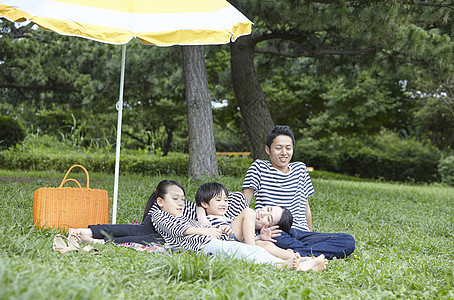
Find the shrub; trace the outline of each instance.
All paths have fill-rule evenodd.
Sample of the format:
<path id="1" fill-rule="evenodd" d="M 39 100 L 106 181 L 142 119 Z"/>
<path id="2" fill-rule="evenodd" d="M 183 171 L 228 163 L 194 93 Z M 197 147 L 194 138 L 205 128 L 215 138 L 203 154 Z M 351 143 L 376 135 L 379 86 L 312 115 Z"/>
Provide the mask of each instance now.
<path id="1" fill-rule="evenodd" d="M 441 159 L 438 165 L 438 171 L 441 177 L 441 181 L 449 185 L 454 186 L 454 155 L 450 156 L 447 156 Z"/>
<path id="2" fill-rule="evenodd" d="M 10 146 L 15 145 L 19 143 L 24 140 L 25 136 L 26 136 L 25 131 L 21 124 L 16 120 L 10 117 L 4 116 L 0 116 L 0 150 L 9 148 Z"/>
<path id="3" fill-rule="evenodd" d="M 244 156 L 233 155 L 231 156 L 218 156 L 218 167 L 220 175 L 231 176 L 237 176 L 244 177 L 250 165 L 252 164 L 253 160 L 252 158 Z"/>
<path id="4" fill-rule="evenodd" d="M 437 180 L 438 173 L 437 165 L 440 155 L 439 151 L 436 147 L 431 146 L 429 142 L 421 142 L 414 139 L 402 139 L 395 133 L 384 130 L 378 134 L 367 138 L 356 137 L 348 139 L 344 137 L 340 137 L 335 135 L 315 142 L 311 145 L 309 137 L 304 139 L 305 143 L 298 141 L 295 153 L 297 157 L 301 157 L 306 164 L 317 168 L 361 177 L 374 179 L 381 178 L 386 180 L 405 181 L 431 182 Z"/>
<path id="5" fill-rule="evenodd" d="M 306 137 L 296 142 L 295 151 L 293 161 L 301 161 L 305 162 L 307 166 L 311 166 L 317 169 L 321 169 L 329 171 L 342 172 L 344 163 L 346 158 L 346 154 L 354 152 L 363 145 L 363 142 L 355 139 L 350 139 L 334 134 L 331 137 L 318 140 L 316 140 L 310 137 Z"/>
<path id="6" fill-rule="evenodd" d="M 81 164 L 91 172 L 97 172 L 114 173 L 115 163 L 115 155 L 112 153 L 96 153 L 68 151 L 53 153 L 45 153 L 42 151 L 38 153 L 34 153 L 27 150 L 21 152 L 20 148 L 15 148 L 9 150 L 0 152 L 0 168 L 4 169 L 17 170 L 48 171 L 53 170 L 61 172 L 65 172 L 72 165 L 77 164 Z M 126 154 L 121 156 L 120 165 L 120 172 L 140 173 L 148 175 L 187 175 L 188 165 L 188 154 L 172 153 L 165 157 L 141 153 L 133 154 L 131 151 Z M 220 174 L 232 176 L 244 176 L 252 161 L 249 157 L 235 157 L 218 157 L 218 165 Z"/>

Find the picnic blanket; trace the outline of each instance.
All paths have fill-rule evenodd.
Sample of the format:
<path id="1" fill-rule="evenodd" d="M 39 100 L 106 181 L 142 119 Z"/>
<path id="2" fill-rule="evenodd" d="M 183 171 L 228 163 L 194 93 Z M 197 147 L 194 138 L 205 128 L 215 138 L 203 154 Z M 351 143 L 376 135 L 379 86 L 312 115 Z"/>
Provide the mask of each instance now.
<path id="1" fill-rule="evenodd" d="M 127 242 L 129 243 L 121 243 L 117 244 L 118 246 L 133 249 L 137 251 L 144 252 L 162 254 L 168 254 L 174 252 L 182 252 L 193 253 L 193 251 L 187 249 L 181 248 L 170 247 L 166 245 L 156 244 L 158 243 L 152 243 L 145 245 L 137 243 L 131 242 Z"/>

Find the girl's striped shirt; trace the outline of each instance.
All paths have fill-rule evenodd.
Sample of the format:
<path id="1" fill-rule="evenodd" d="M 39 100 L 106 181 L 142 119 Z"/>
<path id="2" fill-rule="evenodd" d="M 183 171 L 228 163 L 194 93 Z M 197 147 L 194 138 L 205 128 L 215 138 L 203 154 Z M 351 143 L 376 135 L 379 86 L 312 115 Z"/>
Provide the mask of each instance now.
<path id="1" fill-rule="evenodd" d="M 184 216 L 175 216 L 161 210 L 155 202 L 150 211 L 153 224 L 158 233 L 162 236 L 167 244 L 172 247 L 179 247 L 199 253 L 202 248 L 214 238 L 213 236 L 199 235 L 186 235 L 182 234 L 189 228 L 192 227 L 205 228 L 211 226 L 205 226 Z M 185 200 L 186 202 L 190 201 Z"/>
<path id="2" fill-rule="evenodd" d="M 161 210 L 156 203 L 153 205 L 150 211 L 151 219 L 154 226 L 157 231 L 164 239 L 167 244 L 172 247 L 180 247 L 194 251 L 198 253 L 214 237 L 201 235 L 184 235 L 183 233 L 190 227 L 206 228 L 212 226 L 206 226 L 202 225 L 196 221 L 196 203 L 186 200 L 182 216 L 175 216 Z M 229 206 L 227 211 L 225 217 L 232 219 L 237 217 L 245 207 L 248 207 L 248 203 L 244 195 L 239 192 L 231 192 L 228 197 L 229 201 Z M 223 240 L 227 240 L 228 236 L 224 233 L 221 238 Z"/>

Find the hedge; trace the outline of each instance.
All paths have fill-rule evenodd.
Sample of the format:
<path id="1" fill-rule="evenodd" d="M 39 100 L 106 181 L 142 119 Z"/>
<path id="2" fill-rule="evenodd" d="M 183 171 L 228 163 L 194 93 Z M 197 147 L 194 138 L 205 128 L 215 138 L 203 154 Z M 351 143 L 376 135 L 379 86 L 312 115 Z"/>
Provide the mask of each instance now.
<path id="1" fill-rule="evenodd" d="M 18 151 L 14 149 L 4 151 L 0 151 L 0 169 L 16 170 L 47 171 L 52 170 L 62 172 L 67 171 L 69 167 L 75 164 L 81 164 L 91 172 L 97 172 L 114 173 L 115 165 L 115 156 L 112 154 L 102 154 L 96 153 L 40 154 Z M 132 155 L 122 156 L 120 162 L 120 171 L 125 172 L 140 173 L 150 175 L 187 175 L 188 165 L 188 154 L 175 154 L 166 157 L 151 155 L 132 156 Z M 232 176 L 244 176 L 252 161 L 250 157 L 226 156 L 218 156 L 218 167 L 220 174 Z"/>
<path id="2" fill-rule="evenodd" d="M 402 139 L 396 134 L 385 130 L 376 136 L 347 138 L 334 135 L 317 141 L 308 137 L 298 141 L 295 150 L 295 159 L 303 161 L 307 164 L 316 168 L 371 179 L 383 179 L 392 181 L 433 182 L 440 180 L 438 166 L 441 155 L 439 150 L 427 142 L 421 142 L 414 139 Z"/>

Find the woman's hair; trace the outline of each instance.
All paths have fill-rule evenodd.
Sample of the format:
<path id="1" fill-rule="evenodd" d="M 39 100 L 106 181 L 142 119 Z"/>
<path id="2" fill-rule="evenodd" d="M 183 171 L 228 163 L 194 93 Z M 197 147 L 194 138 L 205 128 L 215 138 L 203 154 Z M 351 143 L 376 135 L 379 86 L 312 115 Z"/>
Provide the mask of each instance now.
<path id="1" fill-rule="evenodd" d="M 222 185 L 222 184 L 214 182 L 207 182 L 209 183 L 202 184 L 198 189 L 196 193 L 195 198 L 196 205 L 200 207 L 202 202 L 204 202 L 208 204 L 212 198 L 219 195 L 223 192 L 224 192 L 226 196 L 228 196 L 228 192 L 227 188 Z"/>
<path id="2" fill-rule="evenodd" d="M 163 180 L 157 185 L 156 189 L 157 190 L 152 193 L 147 202 L 144 211 L 143 219 L 142 222 L 146 218 L 152 206 L 156 201 L 158 197 L 164 198 L 165 196 L 168 192 L 168 187 L 172 186 L 176 186 L 182 189 L 184 195 L 186 194 L 185 193 L 184 189 L 181 184 L 175 181 L 171 180 Z"/>
<path id="3" fill-rule="evenodd" d="M 286 208 L 285 207 L 281 207 L 283 211 L 282 210 L 282 214 L 281 218 L 277 224 L 281 230 L 287 233 L 289 233 L 293 222 L 293 217 L 290 211 Z"/>

